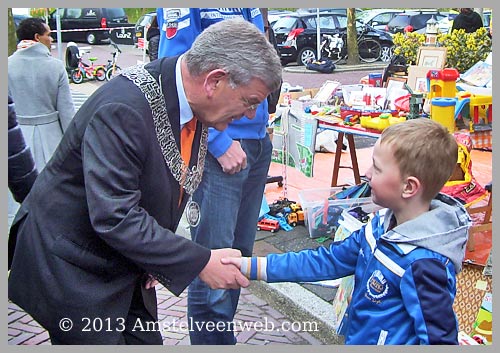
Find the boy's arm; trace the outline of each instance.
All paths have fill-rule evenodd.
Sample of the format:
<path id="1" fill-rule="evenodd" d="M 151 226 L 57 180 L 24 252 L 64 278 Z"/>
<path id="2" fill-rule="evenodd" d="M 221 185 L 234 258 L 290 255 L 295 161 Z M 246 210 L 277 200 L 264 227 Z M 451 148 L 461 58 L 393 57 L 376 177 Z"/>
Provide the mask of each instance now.
<path id="1" fill-rule="evenodd" d="M 355 233 L 344 241 L 332 243 L 329 248 L 323 247 L 312 250 L 305 250 L 298 252 L 289 252 L 281 254 L 270 254 L 265 257 L 243 257 L 239 259 L 230 258 L 223 260 L 236 265 L 245 276 L 252 280 L 263 280 L 270 283 L 275 282 L 294 282 L 317 281 L 338 278 L 354 274 L 356 264 L 359 250 L 358 235 L 359 234 Z"/>
<path id="2" fill-rule="evenodd" d="M 421 344 L 458 344 L 457 336 L 458 334 L 457 322 L 453 308 L 453 295 L 456 283 L 454 278 L 454 274 L 447 270 L 445 264 L 436 259 L 423 259 L 414 262 L 409 270 L 407 270 L 401 281 L 401 292 L 405 294 L 402 297 L 405 307 L 409 314 L 413 319 L 416 334 L 419 338 Z"/>

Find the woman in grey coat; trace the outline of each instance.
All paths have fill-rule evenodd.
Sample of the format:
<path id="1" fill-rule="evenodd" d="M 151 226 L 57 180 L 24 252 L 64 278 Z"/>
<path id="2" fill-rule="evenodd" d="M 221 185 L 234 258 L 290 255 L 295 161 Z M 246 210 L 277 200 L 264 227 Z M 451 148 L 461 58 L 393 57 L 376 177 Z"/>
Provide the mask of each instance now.
<path id="1" fill-rule="evenodd" d="M 41 171 L 59 143 L 75 112 L 69 85 L 68 76 L 63 62 L 51 56 L 50 50 L 52 39 L 49 26 L 38 18 L 27 18 L 21 22 L 16 32 L 19 42 L 16 52 L 8 58 L 8 90 L 16 105 L 17 118 L 25 139 L 34 157 L 36 168 Z"/>

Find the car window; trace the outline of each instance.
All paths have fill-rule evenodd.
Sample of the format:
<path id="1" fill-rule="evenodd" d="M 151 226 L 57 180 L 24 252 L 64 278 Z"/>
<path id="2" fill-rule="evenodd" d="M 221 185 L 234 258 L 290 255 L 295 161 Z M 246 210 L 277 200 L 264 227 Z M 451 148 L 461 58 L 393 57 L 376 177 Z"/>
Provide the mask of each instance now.
<path id="1" fill-rule="evenodd" d="M 335 27 L 336 27 L 332 16 L 321 16 L 320 19 L 320 28 L 323 29 L 335 29 Z"/>
<path id="2" fill-rule="evenodd" d="M 288 30 L 290 31 L 296 28 L 297 19 L 294 17 L 281 17 L 283 18 L 278 19 L 274 25 L 273 28 L 274 31 L 279 30 Z"/>
<path id="3" fill-rule="evenodd" d="M 394 18 L 394 19 L 390 21 L 390 25 L 394 27 L 402 27 L 406 26 L 409 22 L 409 15 L 399 15 Z"/>
<path id="4" fill-rule="evenodd" d="M 94 8 L 84 8 L 83 11 L 83 17 L 88 18 L 97 18 L 96 9 Z"/>
<path id="5" fill-rule="evenodd" d="M 114 18 L 125 17 L 126 15 L 126 14 L 123 8 L 106 8 L 107 16 L 109 18 Z"/>
<path id="6" fill-rule="evenodd" d="M 426 23 L 432 16 L 432 14 L 424 14 L 420 15 L 414 16 L 411 18 L 411 24 L 414 28 L 418 28 L 419 29 L 425 27 L 426 27 Z"/>
<path id="7" fill-rule="evenodd" d="M 373 17 L 372 21 L 371 19 L 371 24 L 375 22 L 376 22 L 380 25 L 382 25 L 386 24 L 393 18 L 394 14 L 390 13 L 383 13 Z"/>
<path id="8" fill-rule="evenodd" d="M 68 8 L 66 13 L 66 17 L 69 18 L 80 18 L 82 11 L 82 9 L 78 8 Z"/>
<path id="9" fill-rule="evenodd" d="M 347 16 L 337 16 L 337 18 L 339 22 L 339 27 L 342 28 L 347 28 Z M 359 23 L 358 21 L 357 23 Z"/>

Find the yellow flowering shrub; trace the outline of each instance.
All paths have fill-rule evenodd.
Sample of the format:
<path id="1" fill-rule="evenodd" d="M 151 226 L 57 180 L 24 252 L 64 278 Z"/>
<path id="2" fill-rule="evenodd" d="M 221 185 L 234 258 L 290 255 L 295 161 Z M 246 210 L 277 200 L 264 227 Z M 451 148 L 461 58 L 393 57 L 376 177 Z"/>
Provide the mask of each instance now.
<path id="1" fill-rule="evenodd" d="M 456 30 L 451 33 L 442 33 L 438 35 L 437 40 L 438 46 L 447 47 L 447 55 L 445 67 L 456 68 L 460 73 L 464 73 L 477 62 L 485 59 L 492 50 L 492 43 L 490 38 L 487 34 L 487 29 L 483 27 L 472 33 L 467 33 L 463 30 Z M 403 55 L 406 59 L 408 65 L 415 65 L 417 61 L 418 48 L 424 45 L 425 41 L 425 34 L 410 32 L 404 34 L 400 33 L 393 35 L 394 55 Z"/>

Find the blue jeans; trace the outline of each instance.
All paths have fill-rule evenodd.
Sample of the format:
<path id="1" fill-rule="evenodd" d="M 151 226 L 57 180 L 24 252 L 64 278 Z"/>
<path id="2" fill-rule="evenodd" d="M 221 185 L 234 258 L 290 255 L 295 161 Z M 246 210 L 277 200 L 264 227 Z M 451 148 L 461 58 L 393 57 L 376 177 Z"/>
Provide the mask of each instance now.
<path id="1" fill-rule="evenodd" d="M 255 239 L 257 223 L 271 158 L 272 144 L 267 133 L 265 138 L 261 140 L 240 140 L 243 149 L 247 155 L 247 168 L 235 174 L 231 175 L 224 173 L 218 161 L 212 155 L 207 154 L 204 171 L 203 180 L 193 196 L 193 200 L 199 204 L 201 209 L 201 219 L 197 227 L 191 227 L 191 236 L 193 241 L 210 249 L 227 248 L 239 249 L 243 256 L 251 256 Z M 197 277 L 190 285 L 188 291 L 188 316 L 194 323 L 190 334 L 191 344 L 195 345 L 202 344 L 236 344 L 236 339 L 233 332 L 232 323 L 238 303 L 240 290 L 213 290 Z M 217 322 L 225 322 L 225 329 L 215 329 Z M 208 322 L 214 322 L 215 326 L 204 326 Z"/>

